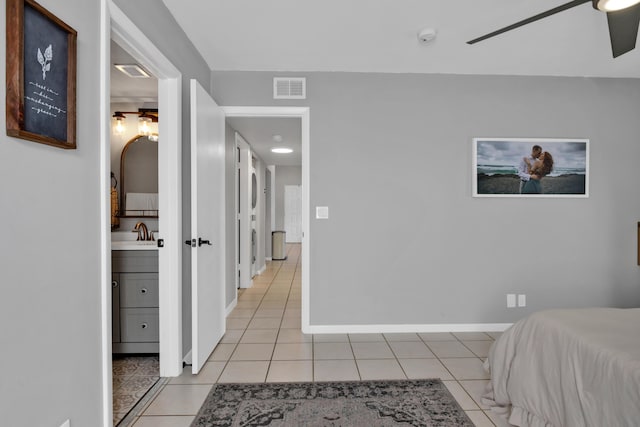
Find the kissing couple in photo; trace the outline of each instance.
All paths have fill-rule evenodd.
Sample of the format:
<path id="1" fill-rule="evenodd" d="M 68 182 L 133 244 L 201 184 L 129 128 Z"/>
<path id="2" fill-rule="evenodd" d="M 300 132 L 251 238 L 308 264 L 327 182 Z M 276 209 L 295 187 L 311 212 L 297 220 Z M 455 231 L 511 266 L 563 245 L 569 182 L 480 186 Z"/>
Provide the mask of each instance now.
<path id="1" fill-rule="evenodd" d="M 549 152 L 543 151 L 539 145 L 534 145 L 530 155 L 523 158 L 518 167 L 518 175 L 520 178 L 520 194 L 542 194 L 542 187 L 541 182 L 542 178 L 550 173 L 553 168 L 553 157 Z"/>

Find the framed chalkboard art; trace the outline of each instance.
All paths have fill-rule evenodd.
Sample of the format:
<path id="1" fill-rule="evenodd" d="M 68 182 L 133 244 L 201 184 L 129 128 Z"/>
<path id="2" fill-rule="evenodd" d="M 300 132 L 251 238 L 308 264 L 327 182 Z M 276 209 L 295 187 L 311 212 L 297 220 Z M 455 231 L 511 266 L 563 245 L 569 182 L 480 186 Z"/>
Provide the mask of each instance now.
<path id="1" fill-rule="evenodd" d="M 76 48 L 77 32 L 33 0 L 6 0 L 7 35 L 6 64 L 6 119 L 7 135 L 67 149 L 76 149 Z"/>

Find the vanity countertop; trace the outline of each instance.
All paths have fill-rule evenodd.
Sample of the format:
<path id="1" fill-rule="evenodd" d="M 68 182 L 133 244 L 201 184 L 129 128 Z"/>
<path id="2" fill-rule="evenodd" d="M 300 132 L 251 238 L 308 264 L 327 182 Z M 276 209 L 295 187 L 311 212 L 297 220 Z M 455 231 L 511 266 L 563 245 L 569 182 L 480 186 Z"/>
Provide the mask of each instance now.
<path id="1" fill-rule="evenodd" d="M 113 231 L 111 235 L 112 250 L 158 250 L 157 241 L 154 240 L 150 241 L 140 241 L 134 240 L 137 238 L 137 234 L 129 231 Z"/>
<path id="2" fill-rule="evenodd" d="M 130 241 L 125 240 L 121 241 L 112 241 L 112 250 L 148 250 L 146 251 L 153 250 L 158 250 L 157 243 L 156 241 Z"/>

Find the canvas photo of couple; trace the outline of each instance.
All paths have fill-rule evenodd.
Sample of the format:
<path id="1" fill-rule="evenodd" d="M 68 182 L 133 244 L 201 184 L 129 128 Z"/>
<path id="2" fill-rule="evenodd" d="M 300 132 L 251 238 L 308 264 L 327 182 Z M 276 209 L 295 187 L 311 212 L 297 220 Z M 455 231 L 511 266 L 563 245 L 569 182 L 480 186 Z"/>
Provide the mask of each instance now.
<path id="1" fill-rule="evenodd" d="M 486 138 L 474 138 L 473 143 L 473 171 L 473 196 L 478 197 L 588 197 L 588 140 L 582 139 Z"/>

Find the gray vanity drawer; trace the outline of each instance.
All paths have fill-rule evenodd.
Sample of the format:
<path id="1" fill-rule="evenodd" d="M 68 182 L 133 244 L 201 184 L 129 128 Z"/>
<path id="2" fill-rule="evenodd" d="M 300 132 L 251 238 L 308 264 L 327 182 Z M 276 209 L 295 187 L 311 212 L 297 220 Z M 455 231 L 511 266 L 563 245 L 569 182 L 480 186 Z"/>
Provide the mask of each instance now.
<path id="1" fill-rule="evenodd" d="M 112 272 L 158 272 L 158 251 L 116 251 L 112 251 Z"/>
<path id="2" fill-rule="evenodd" d="M 158 307 L 159 300 L 158 293 L 158 273 L 120 273 L 120 308 L 151 307 Z"/>
<path id="3" fill-rule="evenodd" d="M 157 308 L 143 308 L 129 309 L 123 308 L 121 311 L 121 342 L 155 342 L 159 341 L 159 316 Z"/>

